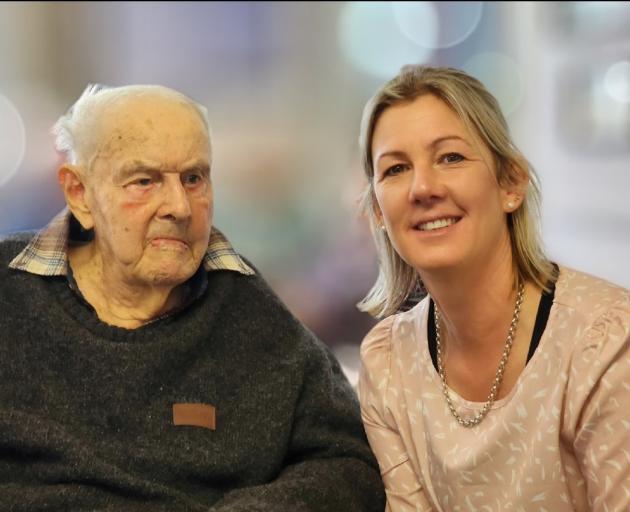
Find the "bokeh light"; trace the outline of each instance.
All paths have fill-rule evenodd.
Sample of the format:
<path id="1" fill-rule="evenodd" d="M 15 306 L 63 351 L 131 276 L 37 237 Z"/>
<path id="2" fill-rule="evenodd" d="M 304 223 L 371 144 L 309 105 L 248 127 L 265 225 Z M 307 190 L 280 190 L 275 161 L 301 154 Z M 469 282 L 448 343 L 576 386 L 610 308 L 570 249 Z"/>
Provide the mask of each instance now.
<path id="1" fill-rule="evenodd" d="M 465 71 L 479 79 L 494 96 L 498 101 L 504 114 L 507 115 L 514 111 L 520 104 L 523 98 L 524 88 L 523 80 L 521 71 L 516 63 L 511 58 L 503 54 L 490 52 L 478 54 L 469 59 L 463 67 Z"/>
<path id="2" fill-rule="evenodd" d="M 392 7 L 394 18 L 399 28 L 405 36 L 416 44 L 426 48 L 434 49 L 439 47 L 438 34 L 439 24 L 438 13 L 433 2 L 422 2 L 392 2 Z"/>
<path id="3" fill-rule="evenodd" d="M 425 47 L 419 46 L 408 39 L 401 31 L 390 2 L 350 2 L 345 4 L 339 19 L 339 37 L 343 52 L 356 67 L 373 75 L 383 78 L 390 78 L 397 74 L 402 66 L 408 64 L 419 64 L 427 62 L 432 54 L 431 47 Z"/>
<path id="4" fill-rule="evenodd" d="M 615 100 L 621 103 L 630 103 L 630 62 L 626 61 L 619 61 L 609 67 L 604 76 L 604 88 L 607 94 Z"/>
<path id="5" fill-rule="evenodd" d="M 603 34 L 625 29 L 627 34 L 627 22 L 630 15 L 630 3 L 623 1 L 581 1 L 577 2 L 569 2 L 574 12 L 575 23 L 577 31 L 585 36 Z"/>
<path id="6" fill-rule="evenodd" d="M 21 165 L 24 156 L 25 148 L 25 129 L 22 117 L 17 109 L 11 101 L 5 96 L 0 93 L 0 187 L 10 180 Z"/>
<path id="7" fill-rule="evenodd" d="M 393 2 L 392 7 L 395 19 L 403 33 L 415 43 L 425 48 L 436 49 L 448 48 L 459 44 L 471 35 L 478 25 L 482 15 L 483 3 L 478 1 L 464 2 L 459 1 L 433 2 L 422 2 Z"/>

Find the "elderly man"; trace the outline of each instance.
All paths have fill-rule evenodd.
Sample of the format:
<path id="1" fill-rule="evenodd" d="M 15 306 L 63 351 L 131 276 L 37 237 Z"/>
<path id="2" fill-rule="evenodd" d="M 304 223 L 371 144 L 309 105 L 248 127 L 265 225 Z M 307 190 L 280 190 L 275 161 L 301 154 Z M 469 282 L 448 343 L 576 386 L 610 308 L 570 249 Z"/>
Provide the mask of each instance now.
<path id="1" fill-rule="evenodd" d="M 90 87 L 56 126 L 57 144 L 69 157 L 57 173 L 68 207 L 36 236 L 17 235 L 0 242 L 0 504 L 3 511 L 101 510 L 132 511 L 383 511 L 384 499 L 378 468 L 365 440 L 355 397 L 332 354 L 286 310 L 252 266 L 236 253 L 212 223 L 211 148 L 205 109 L 176 91 L 156 86 L 134 86 L 108 89 Z"/>

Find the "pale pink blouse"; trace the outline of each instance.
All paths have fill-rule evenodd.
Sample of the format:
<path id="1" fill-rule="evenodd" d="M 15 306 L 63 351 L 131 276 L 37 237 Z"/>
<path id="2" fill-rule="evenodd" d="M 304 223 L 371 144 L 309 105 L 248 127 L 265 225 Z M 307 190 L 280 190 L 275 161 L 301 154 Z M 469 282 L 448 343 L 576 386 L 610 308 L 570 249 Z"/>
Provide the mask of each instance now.
<path id="1" fill-rule="evenodd" d="M 630 511 L 630 292 L 585 274 L 561 267 L 552 308 L 540 343 L 509 395 L 495 403 L 481 424 L 471 429 L 459 426 L 447 408 L 438 375 L 432 363 L 427 344 L 427 297 L 411 310 L 382 320 L 366 337 L 361 348 L 362 367 L 358 386 L 363 418 L 370 444 L 379 462 L 387 494 L 387 511 L 551 511 Z M 483 405 L 464 400 L 451 390 L 452 400 L 460 413 L 471 414 Z"/>

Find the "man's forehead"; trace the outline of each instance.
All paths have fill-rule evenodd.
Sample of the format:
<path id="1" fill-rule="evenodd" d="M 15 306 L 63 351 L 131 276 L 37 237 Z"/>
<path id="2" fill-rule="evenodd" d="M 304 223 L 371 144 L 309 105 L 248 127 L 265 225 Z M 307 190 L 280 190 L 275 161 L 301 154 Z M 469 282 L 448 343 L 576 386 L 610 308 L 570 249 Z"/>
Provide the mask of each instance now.
<path id="1" fill-rule="evenodd" d="M 115 101 L 104 101 L 100 107 L 100 111 L 95 112 L 95 119 L 87 135 L 91 140 L 93 151 L 99 152 L 117 149 L 130 145 L 140 145 L 156 137 L 164 137 L 209 145 L 209 135 L 205 124 L 201 116 L 193 106 L 183 101 L 157 95 L 135 95 L 115 98 Z"/>
<path id="2" fill-rule="evenodd" d="M 100 119 L 102 128 L 106 130 L 114 130 L 131 126 L 151 128 L 156 121 L 167 119 L 176 119 L 189 122 L 203 126 L 203 122 L 198 112 L 189 104 L 184 101 L 153 94 L 147 95 L 129 95 L 116 98 L 111 101 L 103 102 L 100 111 L 96 113 Z"/>
<path id="3" fill-rule="evenodd" d="M 117 169 L 129 161 L 138 159 L 150 163 L 151 167 L 183 168 L 185 163 L 195 160 L 207 162 L 209 167 L 211 156 L 211 148 L 206 126 L 198 112 L 192 106 L 165 98 L 144 95 L 137 97 L 119 98 L 101 113 L 100 122 L 86 135 L 90 138 L 87 148 L 91 156 L 89 166 L 93 169 L 96 164 L 101 171 Z M 111 174 L 99 172 L 93 178 L 100 179 Z M 108 162 L 105 169 L 96 162 Z"/>

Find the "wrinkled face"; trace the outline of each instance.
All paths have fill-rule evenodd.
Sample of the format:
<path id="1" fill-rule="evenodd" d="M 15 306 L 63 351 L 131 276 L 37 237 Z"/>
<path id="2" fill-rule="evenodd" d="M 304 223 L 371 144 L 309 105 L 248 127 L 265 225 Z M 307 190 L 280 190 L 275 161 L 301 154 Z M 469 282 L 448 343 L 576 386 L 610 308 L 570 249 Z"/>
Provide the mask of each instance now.
<path id="1" fill-rule="evenodd" d="M 512 194 L 498 186 L 492 155 L 489 150 L 469 132 L 456 114 L 440 99 L 432 95 L 424 95 L 411 102 L 397 104 L 384 111 L 376 124 L 371 148 L 374 165 L 373 183 L 377 206 L 376 213 L 382 220 L 392 244 L 399 255 L 422 275 L 439 270 L 450 269 L 478 270 L 480 265 L 492 264 L 498 258 L 509 256 L 509 235 L 505 213 L 514 209 Z"/>
<path id="2" fill-rule="evenodd" d="M 212 191 L 210 179 L 210 148 L 207 130 L 200 117 L 190 106 L 157 96 L 122 98 L 108 108 L 97 131 L 97 149 L 86 178 L 86 201 L 89 207 L 94 227 L 96 245 L 109 276 L 131 286 L 176 286 L 191 277 L 199 267 L 207 247 L 212 221 Z"/>

